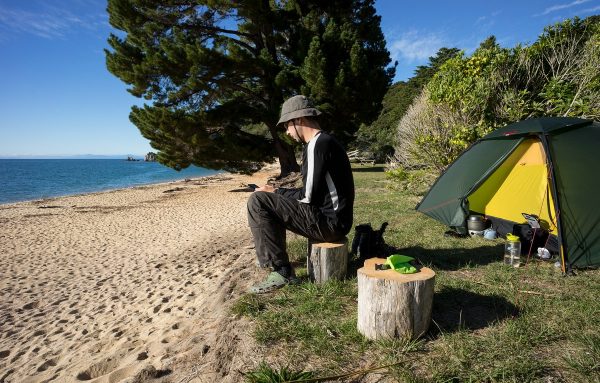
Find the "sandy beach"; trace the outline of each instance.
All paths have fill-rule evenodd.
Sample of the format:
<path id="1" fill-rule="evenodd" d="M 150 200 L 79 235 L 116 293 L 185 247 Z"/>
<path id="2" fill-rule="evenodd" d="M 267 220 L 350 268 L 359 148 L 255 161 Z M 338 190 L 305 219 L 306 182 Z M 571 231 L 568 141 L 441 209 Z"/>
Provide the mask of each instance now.
<path id="1" fill-rule="evenodd" d="M 175 382 L 242 381 L 239 371 L 246 371 L 258 363 L 247 356 L 257 351 L 244 319 L 232 318 L 228 307 L 251 285 L 265 275 L 254 266 L 254 252 L 246 218 L 247 182 L 262 184 L 276 172 L 261 172 L 251 177 L 228 174 L 172 183 L 137 187 L 128 189 L 0 206 L 0 382 L 71 382 L 78 381 L 115 382 L 170 381 Z"/>

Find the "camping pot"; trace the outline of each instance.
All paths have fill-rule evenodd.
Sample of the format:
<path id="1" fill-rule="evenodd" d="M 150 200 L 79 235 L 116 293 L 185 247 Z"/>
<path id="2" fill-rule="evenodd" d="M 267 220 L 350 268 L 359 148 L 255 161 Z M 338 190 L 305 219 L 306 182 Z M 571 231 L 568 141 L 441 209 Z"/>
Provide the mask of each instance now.
<path id="1" fill-rule="evenodd" d="M 485 219 L 483 216 L 477 215 L 470 215 L 468 218 L 467 223 L 467 227 L 469 231 L 484 231 L 485 229 Z"/>

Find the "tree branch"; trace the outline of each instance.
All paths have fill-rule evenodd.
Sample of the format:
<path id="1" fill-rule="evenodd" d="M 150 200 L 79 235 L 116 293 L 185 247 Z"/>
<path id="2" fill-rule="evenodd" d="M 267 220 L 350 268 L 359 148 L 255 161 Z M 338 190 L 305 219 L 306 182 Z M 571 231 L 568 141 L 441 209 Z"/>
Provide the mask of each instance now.
<path id="1" fill-rule="evenodd" d="M 216 33 L 223 33 L 230 34 L 238 36 L 250 38 L 255 37 L 251 34 L 246 33 L 233 30 L 226 29 L 214 26 L 201 25 L 195 24 L 180 24 L 179 26 L 193 30 L 201 30 Z"/>

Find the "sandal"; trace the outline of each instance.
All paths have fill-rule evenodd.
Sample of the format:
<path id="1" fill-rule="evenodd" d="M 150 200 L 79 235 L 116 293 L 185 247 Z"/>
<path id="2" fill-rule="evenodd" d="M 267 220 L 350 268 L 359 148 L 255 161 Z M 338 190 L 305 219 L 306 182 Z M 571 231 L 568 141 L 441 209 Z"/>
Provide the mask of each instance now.
<path id="1" fill-rule="evenodd" d="M 289 284 L 294 284 L 298 278 L 292 277 L 289 280 L 273 270 L 267 277 L 264 281 L 250 288 L 249 291 L 251 293 L 258 294 L 267 293 L 283 287 Z"/>

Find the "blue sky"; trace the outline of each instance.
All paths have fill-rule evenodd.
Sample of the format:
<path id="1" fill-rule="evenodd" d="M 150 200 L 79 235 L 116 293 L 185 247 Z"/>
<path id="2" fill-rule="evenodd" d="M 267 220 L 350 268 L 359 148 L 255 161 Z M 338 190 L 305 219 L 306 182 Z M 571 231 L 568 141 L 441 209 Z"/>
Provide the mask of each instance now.
<path id="1" fill-rule="evenodd" d="M 0 0 L 0 156 L 100 154 L 104 155 L 141 154 L 153 150 L 128 118 L 131 106 L 142 102 L 126 92 L 126 86 L 106 71 L 103 49 L 107 46 L 106 39 L 111 31 L 103 0 Z M 378 0 L 375 7 L 382 18 L 382 26 L 392 58 L 399 61 L 396 80 L 405 80 L 411 77 L 416 67 L 425 63 L 441 47 L 456 47 L 471 53 L 485 37 L 493 34 L 503 47 L 512 47 L 519 43 L 532 43 L 546 26 L 574 16 L 585 17 L 600 13 L 600 0 L 496 0 L 414 1 Z"/>

